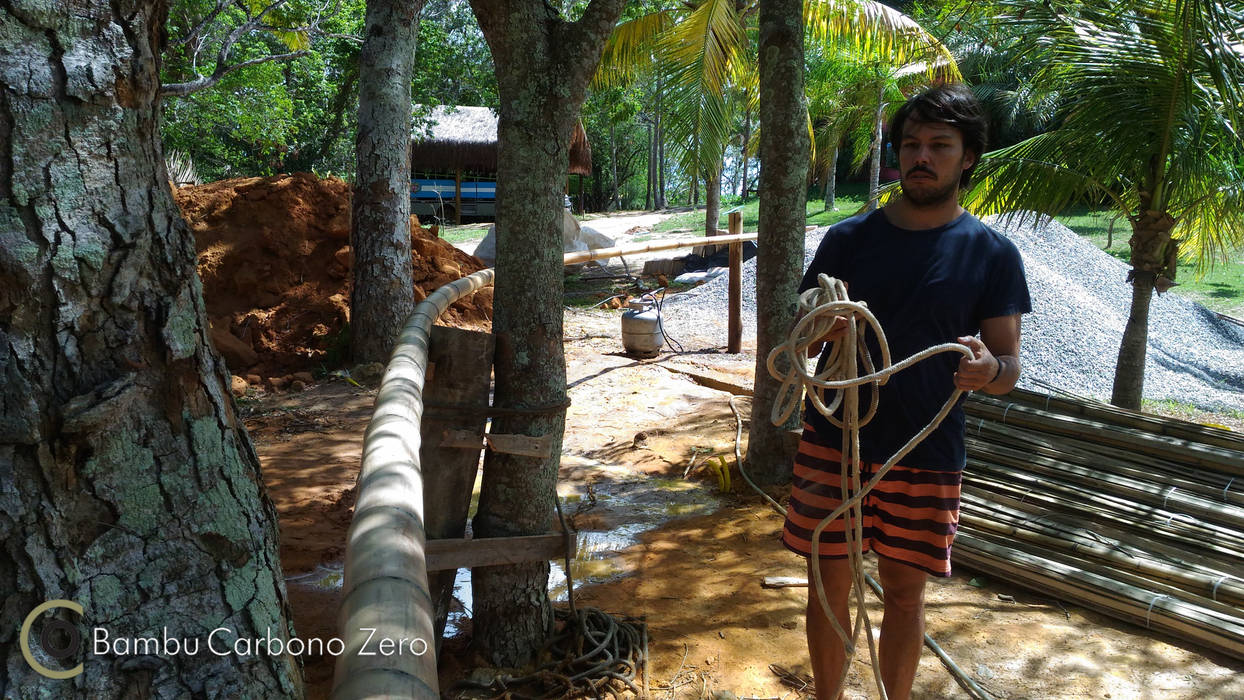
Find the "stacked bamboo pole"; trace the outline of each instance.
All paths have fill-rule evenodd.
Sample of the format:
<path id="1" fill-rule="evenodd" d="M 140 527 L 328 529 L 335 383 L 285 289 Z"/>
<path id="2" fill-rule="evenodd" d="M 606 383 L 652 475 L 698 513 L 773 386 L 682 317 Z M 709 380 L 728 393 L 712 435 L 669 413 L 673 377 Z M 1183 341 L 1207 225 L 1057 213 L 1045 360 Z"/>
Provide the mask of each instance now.
<path id="1" fill-rule="evenodd" d="M 1001 399 L 974 395 L 966 402 L 968 463 L 965 471 L 961 520 L 953 554 L 957 562 L 994 576 L 1238 658 L 1244 658 L 1244 437 L 1222 429 L 1126 411 L 1102 404 L 1017 390 Z"/>

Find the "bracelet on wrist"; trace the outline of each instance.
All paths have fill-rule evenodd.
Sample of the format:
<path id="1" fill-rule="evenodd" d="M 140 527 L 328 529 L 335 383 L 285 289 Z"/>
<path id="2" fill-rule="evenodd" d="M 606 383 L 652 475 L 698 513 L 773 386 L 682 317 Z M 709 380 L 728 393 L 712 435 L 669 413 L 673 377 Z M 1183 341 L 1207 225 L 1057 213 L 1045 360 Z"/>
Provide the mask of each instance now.
<path id="1" fill-rule="evenodd" d="M 1004 365 L 999 357 L 994 356 L 998 366 L 994 376 L 985 384 L 987 385 L 991 384 L 997 380 L 1001 375 Z"/>

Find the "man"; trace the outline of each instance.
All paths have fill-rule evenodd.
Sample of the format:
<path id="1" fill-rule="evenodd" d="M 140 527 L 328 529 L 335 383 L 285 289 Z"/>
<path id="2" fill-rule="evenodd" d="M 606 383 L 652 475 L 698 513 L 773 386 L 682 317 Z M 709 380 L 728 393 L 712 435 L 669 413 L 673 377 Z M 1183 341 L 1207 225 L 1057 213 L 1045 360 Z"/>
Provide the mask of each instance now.
<path id="1" fill-rule="evenodd" d="M 985 146 L 985 119 L 978 103 L 963 85 L 934 87 L 908 101 L 893 119 L 889 138 L 899 157 L 902 196 L 884 208 L 838 223 L 825 236 L 801 284 L 801 291 L 814 287 L 819 272 L 846 281 L 851 300 L 866 302 L 883 326 L 895 362 L 935 344 L 956 341 L 971 349 L 974 357 L 941 353 L 892 377 L 880 390 L 878 413 L 861 431 L 861 458 L 864 482 L 935 415 L 954 389 L 1002 394 L 1011 390 L 1019 377 L 1020 315 L 1032 310 L 1019 252 L 1011 242 L 966 212 L 958 203 L 959 188 L 966 186 Z M 950 547 L 957 527 L 961 476 L 965 463 L 964 418 L 961 402 L 932 434 L 893 468 L 863 503 L 864 550 L 876 552 L 885 608 L 879 645 L 879 667 L 889 699 L 909 699 L 922 645 L 924 584 L 929 575 L 950 575 Z M 839 487 L 841 432 L 808 403 L 783 541 L 792 551 L 809 557 L 813 528 L 841 502 Z M 842 679 L 844 647 L 813 593 L 808 596 L 807 634 L 818 700 L 828 700 Z M 848 599 L 851 582 L 841 518 L 821 533 L 820 568 L 828 601 L 843 629 L 849 630 Z M 844 335 L 847 319 L 837 318 L 823 341 L 835 341 Z M 871 388 L 862 388 L 860 406 L 868 406 Z M 879 357 L 875 339 L 868 335 L 874 358 Z"/>

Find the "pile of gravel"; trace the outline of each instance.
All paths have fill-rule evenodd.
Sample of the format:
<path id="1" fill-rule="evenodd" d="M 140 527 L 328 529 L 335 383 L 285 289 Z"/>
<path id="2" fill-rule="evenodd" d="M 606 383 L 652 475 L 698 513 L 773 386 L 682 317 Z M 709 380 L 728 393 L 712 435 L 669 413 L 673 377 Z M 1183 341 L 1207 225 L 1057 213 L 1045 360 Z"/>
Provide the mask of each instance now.
<path id="1" fill-rule="evenodd" d="M 1109 400 L 1115 363 L 1131 300 L 1131 287 L 1126 282 L 1128 266 L 1103 251 L 1062 224 L 1030 216 L 986 220 L 1015 243 L 1022 255 L 1035 311 L 1024 317 L 1021 357 L 1025 369 L 1020 385 L 1043 392 L 1051 387 L 1082 396 Z M 1171 399 L 1210 410 L 1244 410 L 1244 328 L 1218 318 L 1215 313 L 1174 293 L 1155 295 L 1151 304 L 1144 395 L 1151 400 Z M 701 287 L 670 298 L 662 307 L 667 332 L 689 348 L 725 345 L 726 339 L 728 279 L 724 275 Z M 745 339 L 755 340 L 755 259 L 743 264 L 743 323 Z M 804 267 L 808 266 L 826 229 L 816 229 L 806 237 Z"/>

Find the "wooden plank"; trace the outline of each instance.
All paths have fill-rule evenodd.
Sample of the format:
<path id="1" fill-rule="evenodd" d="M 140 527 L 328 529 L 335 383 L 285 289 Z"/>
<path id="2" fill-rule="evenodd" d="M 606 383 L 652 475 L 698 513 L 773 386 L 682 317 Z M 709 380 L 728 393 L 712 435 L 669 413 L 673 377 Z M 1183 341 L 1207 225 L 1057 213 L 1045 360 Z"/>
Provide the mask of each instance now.
<path id="1" fill-rule="evenodd" d="M 428 571 L 447 571 L 451 569 L 514 564 L 562 558 L 567 554 L 565 533 L 550 533 L 545 535 L 467 539 L 450 539 L 428 540 L 426 544 L 426 558 Z"/>
<path id="2" fill-rule="evenodd" d="M 551 456 L 552 444 L 551 437 L 547 435 L 535 437 L 522 435 L 496 434 L 489 433 L 485 438 L 489 448 L 496 452 L 536 458 L 547 458 Z"/>
<path id="3" fill-rule="evenodd" d="M 425 527 L 428 539 L 460 538 L 464 535 L 472 491 L 482 450 L 485 416 L 481 414 L 457 414 L 426 411 L 421 421 L 420 462 L 423 470 Z M 435 366 L 439 370 L 426 376 L 423 397 L 425 402 L 452 405 L 487 405 L 489 399 L 490 377 L 494 343 L 490 334 L 434 325 L 429 342 L 429 367 Z M 429 575 L 429 592 L 433 600 L 434 624 L 438 646 L 447 618 L 456 571 L 448 570 Z"/>
<path id="4" fill-rule="evenodd" d="M 737 354 L 741 352 L 742 327 L 741 322 L 741 283 L 742 243 L 732 243 L 729 247 L 728 320 L 728 353 Z M 737 211 L 730 213 L 728 219 L 729 233 L 733 235 L 742 234 L 742 213 Z"/>

